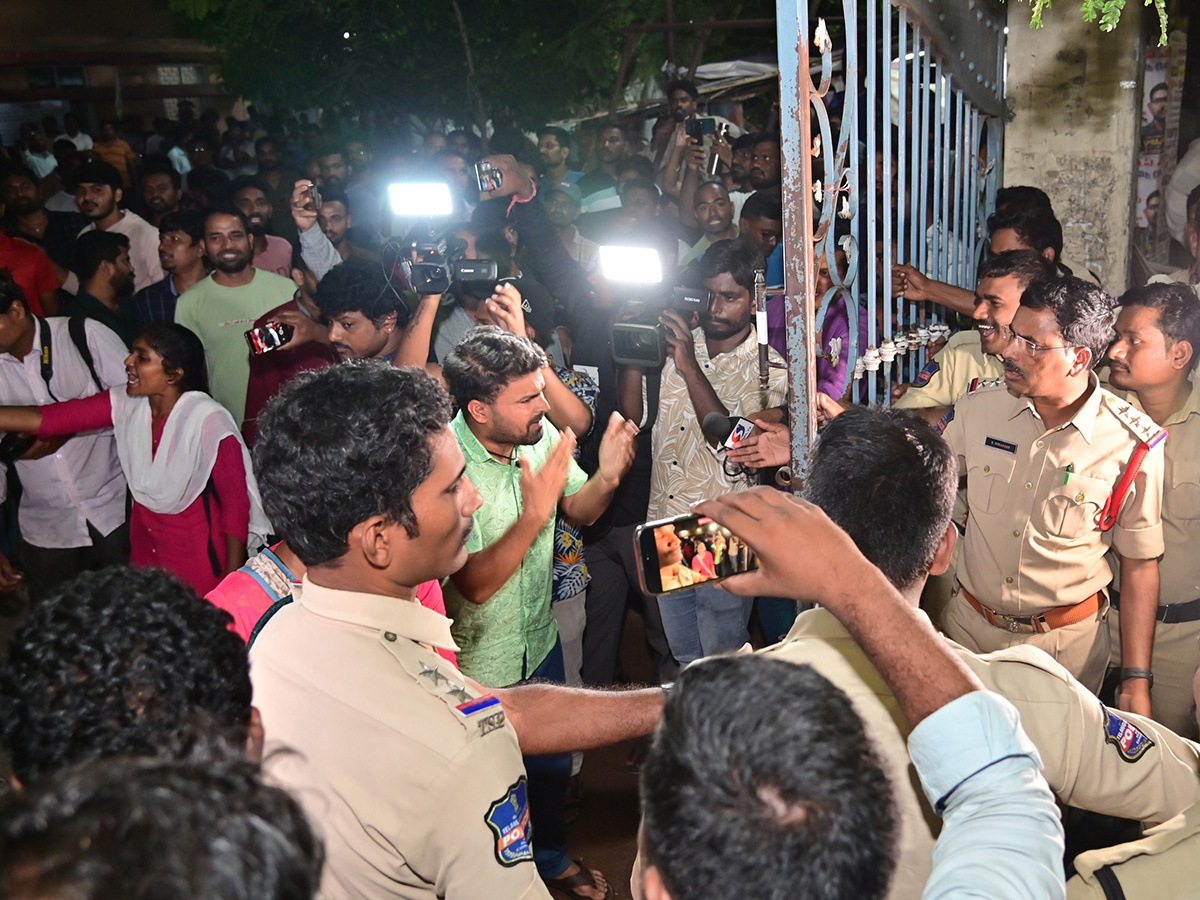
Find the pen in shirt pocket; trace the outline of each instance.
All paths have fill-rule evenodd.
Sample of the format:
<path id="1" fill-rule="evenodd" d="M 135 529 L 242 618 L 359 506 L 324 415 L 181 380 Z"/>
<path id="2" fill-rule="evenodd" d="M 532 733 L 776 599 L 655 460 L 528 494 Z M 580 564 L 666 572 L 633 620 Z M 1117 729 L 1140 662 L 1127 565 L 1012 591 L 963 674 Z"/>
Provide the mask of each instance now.
<path id="1" fill-rule="evenodd" d="M 1064 485 L 1068 484 L 1070 475 L 1074 472 L 1074 464 L 1068 464 L 1065 469 L 1064 481 Z"/>

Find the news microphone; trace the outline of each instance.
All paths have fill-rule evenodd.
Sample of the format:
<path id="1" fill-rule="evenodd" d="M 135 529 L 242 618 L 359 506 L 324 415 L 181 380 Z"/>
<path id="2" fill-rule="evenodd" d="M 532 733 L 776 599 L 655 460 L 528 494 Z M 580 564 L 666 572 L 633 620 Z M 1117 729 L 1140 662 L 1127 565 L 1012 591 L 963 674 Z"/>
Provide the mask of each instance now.
<path id="1" fill-rule="evenodd" d="M 701 428 L 705 437 L 723 445 L 733 431 L 733 424 L 735 420 L 716 412 L 711 412 L 705 416 L 701 424 Z"/>
<path id="2" fill-rule="evenodd" d="M 724 416 L 717 412 L 713 412 L 706 415 L 701 424 L 701 428 L 705 437 L 716 442 L 723 449 L 731 449 L 735 447 L 746 437 L 750 434 L 754 427 L 754 423 L 746 418 Z"/>

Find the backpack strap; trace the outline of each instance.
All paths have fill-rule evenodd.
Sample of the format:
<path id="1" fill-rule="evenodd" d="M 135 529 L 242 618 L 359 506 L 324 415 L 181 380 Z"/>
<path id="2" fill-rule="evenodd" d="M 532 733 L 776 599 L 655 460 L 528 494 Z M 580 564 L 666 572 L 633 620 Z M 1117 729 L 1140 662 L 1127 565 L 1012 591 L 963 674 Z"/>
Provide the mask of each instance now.
<path id="1" fill-rule="evenodd" d="M 202 492 L 201 496 L 205 512 L 208 529 L 207 533 L 208 537 L 208 555 L 213 575 L 219 578 L 223 575 L 216 547 L 213 540 L 212 517 L 210 502 L 210 494 L 216 503 L 221 503 L 211 472 L 207 484 Z"/>
<path id="2" fill-rule="evenodd" d="M 49 324 L 44 318 L 37 318 L 41 342 L 41 351 L 39 363 L 41 377 L 52 400 L 59 403 L 51 387 L 53 375 L 52 340 Z"/>
<path id="3" fill-rule="evenodd" d="M 93 381 L 100 392 L 106 391 L 106 386 L 101 381 L 94 364 L 94 360 L 87 341 L 86 328 L 86 316 L 80 314 L 69 317 L 68 328 L 71 339 L 80 356 L 87 368 Z"/>

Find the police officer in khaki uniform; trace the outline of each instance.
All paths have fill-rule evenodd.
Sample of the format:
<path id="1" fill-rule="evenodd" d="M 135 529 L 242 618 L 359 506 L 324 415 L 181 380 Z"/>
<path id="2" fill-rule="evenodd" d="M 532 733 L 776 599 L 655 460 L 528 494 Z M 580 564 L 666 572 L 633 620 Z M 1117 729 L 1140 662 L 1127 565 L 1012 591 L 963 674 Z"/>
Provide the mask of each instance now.
<path id="1" fill-rule="evenodd" d="M 1194 900 L 1200 888 L 1200 803 L 1162 825 L 1147 831 L 1141 839 L 1112 847 L 1085 852 L 1074 859 L 1077 874 L 1067 882 L 1067 900 Z"/>
<path id="2" fill-rule="evenodd" d="M 897 408 L 928 411 L 921 416 L 931 423 L 939 420 L 978 382 L 1003 378 L 1003 363 L 1000 355 L 1009 341 L 1004 330 L 1010 325 L 1024 291 L 1033 282 L 1050 280 L 1055 274 L 1053 265 L 1040 254 L 1026 250 L 1012 250 L 989 259 L 980 265 L 972 315 L 978 328 L 956 333 L 918 375 L 915 381 L 892 405 Z"/>
<path id="3" fill-rule="evenodd" d="M 966 478 L 967 512 L 965 538 L 958 570 L 959 588 L 943 622 L 948 636 L 980 653 L 1028 642 L 1046 651 L 1093 691 L 1100 689 L 1109 660 L 1106 590 L 1113 577 L 1105 556 L 1110 547 L 1121 557 L 1120 588 L 1125 607 L 1136 611 L 1123 622 L 1121 667 L 1149 670 L 1155 608 L 1158 601 L 1158 558 L 1162 553 L 1162 434 L 1152 421 L 1101 387 L 1091 369 L 1114 337 L 1108 296 L 1087 282 L 1068 277 L 1034 284 L 1025 292 L 1011 327 L 1013 339 L 1003 353 L 1007 386 L 979 389 L 957 403 L 945 435 Z M 1120 687 L 1120 707 L 1149 716 L 1151 708 L 1147 682 L 1128 678 Z"/>
<path id="4" fill-rule="evenodd" d="M 323 836 L 327 856 L 322 895 L 357 900 L 448 897 L 545 898 L 550 896 L 533 863 L 526 782 L 521 756 L 585 748 L 651 731 L 661 708 L 661 691 L 609 694 L 536 684 L 490 693 L 466 679 L 436 649 L 455 649 L 446 618 L 416 603 L 415 585 L 446 576 L 464 563 L 473 514 L 484 501 L 466 476 L 463 456 L 448 425 L 450 406 L 444 390 L 422 371 L 358 362 L 300 375 L 269 406 L 261 419 L 254 463 L 267 509 L 280 534 L 308 567 L 301 599 L 276 609 L 251 648 L 252 682 L 267 738 L 265 771 L 272 780 L 294 792 Z M 601 878 L 594 886 L 597 897 L 612 894 Z"/>
<path id="5" fill-rule="evenodd" d="M 1143 674 L 1150 683 L 1154 718 L 1181 734 L 1194 738 L 1197 734 L 1191 683 L 1200 663 L 1200 543 L 1200 392 L 1195 386 L 1196 348 L 1200 347 L 1200 305 L 1188 286 L 1155 284 L 1129 291 L 1122 299 L 1122 309 L 1116 325 L 1118 338 L 1110 350 L 1110 381 L 1114 388 L 1131 392 L 1126 396 L 1157 424 L 1167 429 L 1162 517 L 1165 551 L 1160 563 L 1160 592 L 1154 632 L 1152 670 Z M 1114 595 L 1108 631 L 1119 649 L 1119 595 Z"/>
<path id="6" fill-rule="evenodd" d="M 1168 821 L 1145 832 L 1141 839 L 1112 847 L 1103 848 L 1081 854 L 1074 859 L 1077 874 L 1067 882 L 1067 900 L 1194 900 L 1200 885 L 1200 804 L 1195 804 Z M 1200 696 L 1200 671 L 1193 685 L 1193 696 Z"/>
<path id="7" fill-rule="evenodd" d="M 1020 712 L 1022 725 L 1040 753 L 1047 782 L 1063 804 L 1158 825 L 1200 800 L 1200 747 L 1147 719 L 1109 709 L 1056 662 L 1035 647 L 1018 646 L 982 657 L 958 647 L 962 658 L 988 688 L 1006 697 Z M 914 608 L 928 574 L 942 572 L 952 555 L 957 532 L 950 519 L 958 481 L 957 468 L 949 448 L 929 428 L 902 413 L 853 408 L 828 424 L 813 454 L 805 486 L 806 497 L 849 533 L 868 560 L 877 565 Z M 890 900 L 919 899 L 929 875 L 938 819 L 916 784 L 906 745 L 909 728 L 886 684 L 845 628 L 825 609 L 803 611 L 783 642 L 761 652 L 792 662 L 811 665 L 850 696 L 893 784 L 899 821 L 896 871 L 889 894 Z M 759 555 L 763 569 L 788 582 L 780 567 L 809 565 L 802 533 L 785 521 L 762 517 L 738 530 Z M 725 585 L 738 593 L 744 592 L 736 577 Z M 706 506 L 699 510 L 722 522 L 720 515 Z M 746 593 L 761 587 L 746 580 Z M 907 523 L 903 532 L 894 528 L 897 520 Z"/>

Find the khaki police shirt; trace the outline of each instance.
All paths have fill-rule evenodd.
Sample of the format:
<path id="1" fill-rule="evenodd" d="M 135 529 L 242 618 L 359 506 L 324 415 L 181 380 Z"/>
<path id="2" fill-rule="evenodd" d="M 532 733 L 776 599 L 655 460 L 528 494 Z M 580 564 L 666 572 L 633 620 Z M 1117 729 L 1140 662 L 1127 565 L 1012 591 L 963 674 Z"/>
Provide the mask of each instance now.
<path id="1" fill-rule="evenodd" d="M 1080 854 L 1074 862 L 1078 874 L 1067 883 L 1067 900 L 1106 900 L 1113 896 L 1122 896 L 1128 900 L 1194 900 L 1200 893 L 1200 803 L 1171 820 L 1149 831 L 1139 840 Z M 1103 882 L 1114 878 L 1119 883 L 1121 894 L 1105 893 Z"/>
<path id="2" fill-rule="evenodd" d="M 1164 552 L 1161 516 L 1163 472 L 1162 444 L 1150 450 L 1125 500 L 1114 528 L 1104 533 L 1097 525 L 1099 514 L 1127 467 L 1136 445 L 1159 431 L 1152 421 L 1127 403 L 1100 387 L 1094 374 L 1089 379 L 1092 393 L 1070 422 L 1047 431 L 1029 399 L 1014 396 L 1003 386 L 981 388 L 958 401 L 944 436 L 959 459 L 960 472 L 966 476 L 968 514 L 958 577 L 966 589 L 986 606 L 1007 615 L 1028 615 L 1080 602 L 1109 584 L 1113 575 L 1104 556 L 1110 546 L 1129 559 L 1154 559 Z"/>
<path id="3" fill-rule="evenodd" d="M 911 387 L 892 405 L 896 408 L 911 409 L 951 406 L 967 394 L 973 381 L 1003 378 L 1003 366 L 1001 357 L 983 352 L 979 332 L 974 329 L 955 333 L 947 343 L 927 364 L 917 376 Z"/>
<path id="4" fill-rule="evenodd" d="M 1196 388 L 1194 375 L 1193 387 L 1186 403 L 1163 424 L 1169 433 L 1164 449 L 1165 462 L 1162 516 L 1165 553 L 1159 562 L 1160 582 L 1160 605 L 1181 603 L 1200 598 L 1200 389 Z M 1129 399 L 1136 404 L 1136 394 L 1129 394 Z"/>
<path id="5" fill-rule="evenodd" d="M 1155 824 L 1164 822 L 1200 800 L 1200 747 L 1150 720 L 1109 709 L 1044 652 L 1032 647 L 1019 646 L 981 656 L 951 644 L 987 688 L 1007 698 L 1020 711 L 1021 723 L 1042 758 L 1046 780 L 1059 799 L 1067 805 Z M 846 630 L 828 610 L 816 609 L 801 613 L 785 640 L 761 652 L 788 662 L 811 665 L 850 697 L 894 787 L 898 818 L 897 866 L 888 900 L 918 900 L 932 867 L 931 853 L 941 822 L 930 807 L 908 756 L 906 743 L 910 728 L 885 682 Z"/>
<path id="6" fill-rule="evenodd" d="M 496 700 L 466 687 L 459 671 L 430 648 L 455 649 L 448 619 L 416 603 L 389 597 L 334 590 L 310 583 L 306 576 L 301 598 L 278 612 L 260 634 L 250 653 L 255 704 L 260 709 L 267 740 L 265 770 L 269 779 L 293 792 L 323 836 L 327 856 L 321 894 L 339 900 L 477 897 L 545 900 L 550 896 L 536 872 L 529 841 L 526 779 L 516 735 Z"/>

